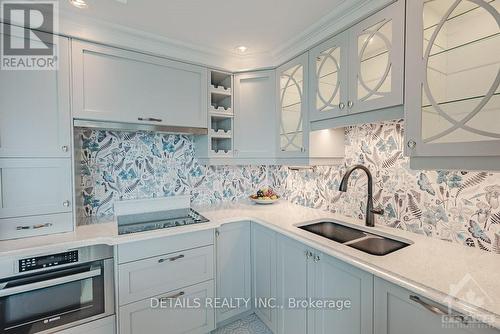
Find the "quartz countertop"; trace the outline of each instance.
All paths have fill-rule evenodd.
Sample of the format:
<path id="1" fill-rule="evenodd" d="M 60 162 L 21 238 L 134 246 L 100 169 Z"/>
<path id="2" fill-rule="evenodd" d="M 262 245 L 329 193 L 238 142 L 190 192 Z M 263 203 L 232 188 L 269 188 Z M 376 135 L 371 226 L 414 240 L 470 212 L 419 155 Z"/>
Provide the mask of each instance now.
<path id="1" fill-rule="evenodd" d="M 114 245 L 215 228 L 228 223 L 248 220 L 262 225 L 303 243 L 324 253 L 335 257 L 352 265 L 437 302 L 444 303 L 449 302 L 456 311 L 467 313 L 482 319 L 491 319 L 492 325 L 500 329 L 500 259 L 499 255 L 404 231 L 383 226 L 369 227 L 369 231 L 409 241 L 413 244 L 386 256 L 374 256 L 300 229 L 296 225 L 315 220 L 335 220 L 359 226 L 363 224 L 358 220 L 315 209 L 306 208 L 283 201 L 272 205 L 260 206 L 246 202 L 194 208 L 211 222 L 172 228 L 118 236 L 115 219 L 98 223 L 79 226 L 75 232 L 0 242 L 0 264 L 7 259 L 29 256 L 45 252 L 98 244 Z M 459 290 L 452 294 L 453 289 Z M 446 297 L 454 296 L 451 300 Z"/>

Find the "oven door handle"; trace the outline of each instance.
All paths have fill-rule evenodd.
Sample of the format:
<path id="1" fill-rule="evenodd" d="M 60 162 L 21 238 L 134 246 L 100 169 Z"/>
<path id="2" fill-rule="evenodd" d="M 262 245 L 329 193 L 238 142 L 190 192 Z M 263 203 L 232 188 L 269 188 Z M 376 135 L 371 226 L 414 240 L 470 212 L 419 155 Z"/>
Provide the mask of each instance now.
<path id="1" fill-rule="evenodd" d="M 101 275 L 102 271 L 101 267 L 91 267 L 90 271 L 53 279 L 32 283 L 27 284 L 10 288 L 5 288 L 8 282 L 2 286 L 0 284 L 0 297 L 4 297 L 12 295 L 50 287 L 63 284 L 77 281 L 99 276 Z"/>

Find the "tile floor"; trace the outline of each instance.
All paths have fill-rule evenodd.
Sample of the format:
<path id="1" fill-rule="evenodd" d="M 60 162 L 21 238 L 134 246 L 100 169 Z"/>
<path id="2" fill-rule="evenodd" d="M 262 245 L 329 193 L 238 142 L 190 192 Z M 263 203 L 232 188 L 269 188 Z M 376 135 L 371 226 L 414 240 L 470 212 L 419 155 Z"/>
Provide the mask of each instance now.
<path id="1" fill-rule="evenodd" d="M 256 315 L 252 314 L 242 319 L 236 321 L 214 331 L 212 334 L 272 334 L 271 332 L 262 321 L 260 321 Z"/>

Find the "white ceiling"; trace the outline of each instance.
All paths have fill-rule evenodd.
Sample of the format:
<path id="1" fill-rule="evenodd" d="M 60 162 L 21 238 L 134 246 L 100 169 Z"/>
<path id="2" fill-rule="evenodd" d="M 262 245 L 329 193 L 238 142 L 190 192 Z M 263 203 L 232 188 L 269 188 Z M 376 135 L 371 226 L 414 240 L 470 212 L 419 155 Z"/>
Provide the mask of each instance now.
<path id="1" fill-rule="evenodd" d="M 78 9 L 69 4 L 68 0 L 60 0 L 61 13 L 68 12 L 86 16 L 95 19 L 149 33 L 180 42 L 199 49 L 236 53 L 235 46 L 244 45 L 249 48 L 248 54 L 272 53 L 276 49 L 288 44 L 305 31 L 323 18 L 338 10 L 340 4 L 350 0 L 128 0 L 126 5 L 116 0 L 87 0 L 88 8 L 84 9 Z"/>

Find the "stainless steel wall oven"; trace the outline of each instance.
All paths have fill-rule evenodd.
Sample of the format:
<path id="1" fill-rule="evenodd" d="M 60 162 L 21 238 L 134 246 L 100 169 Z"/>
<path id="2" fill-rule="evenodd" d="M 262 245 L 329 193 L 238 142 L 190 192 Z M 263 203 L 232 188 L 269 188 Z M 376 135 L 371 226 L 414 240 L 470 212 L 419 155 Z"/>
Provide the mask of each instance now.
<path id="1" fill-rule="evenodd" d="M 112 247 L 104 245 L 99 245 L 69 250 L 53 254 L 47 254 L 14 260 L 11 275 L 0 277 L 0 332 L 7 334 L 51 333 L 56 330 L 67 328 L 114 314 L 114 295 L 113 252 Z"/>

